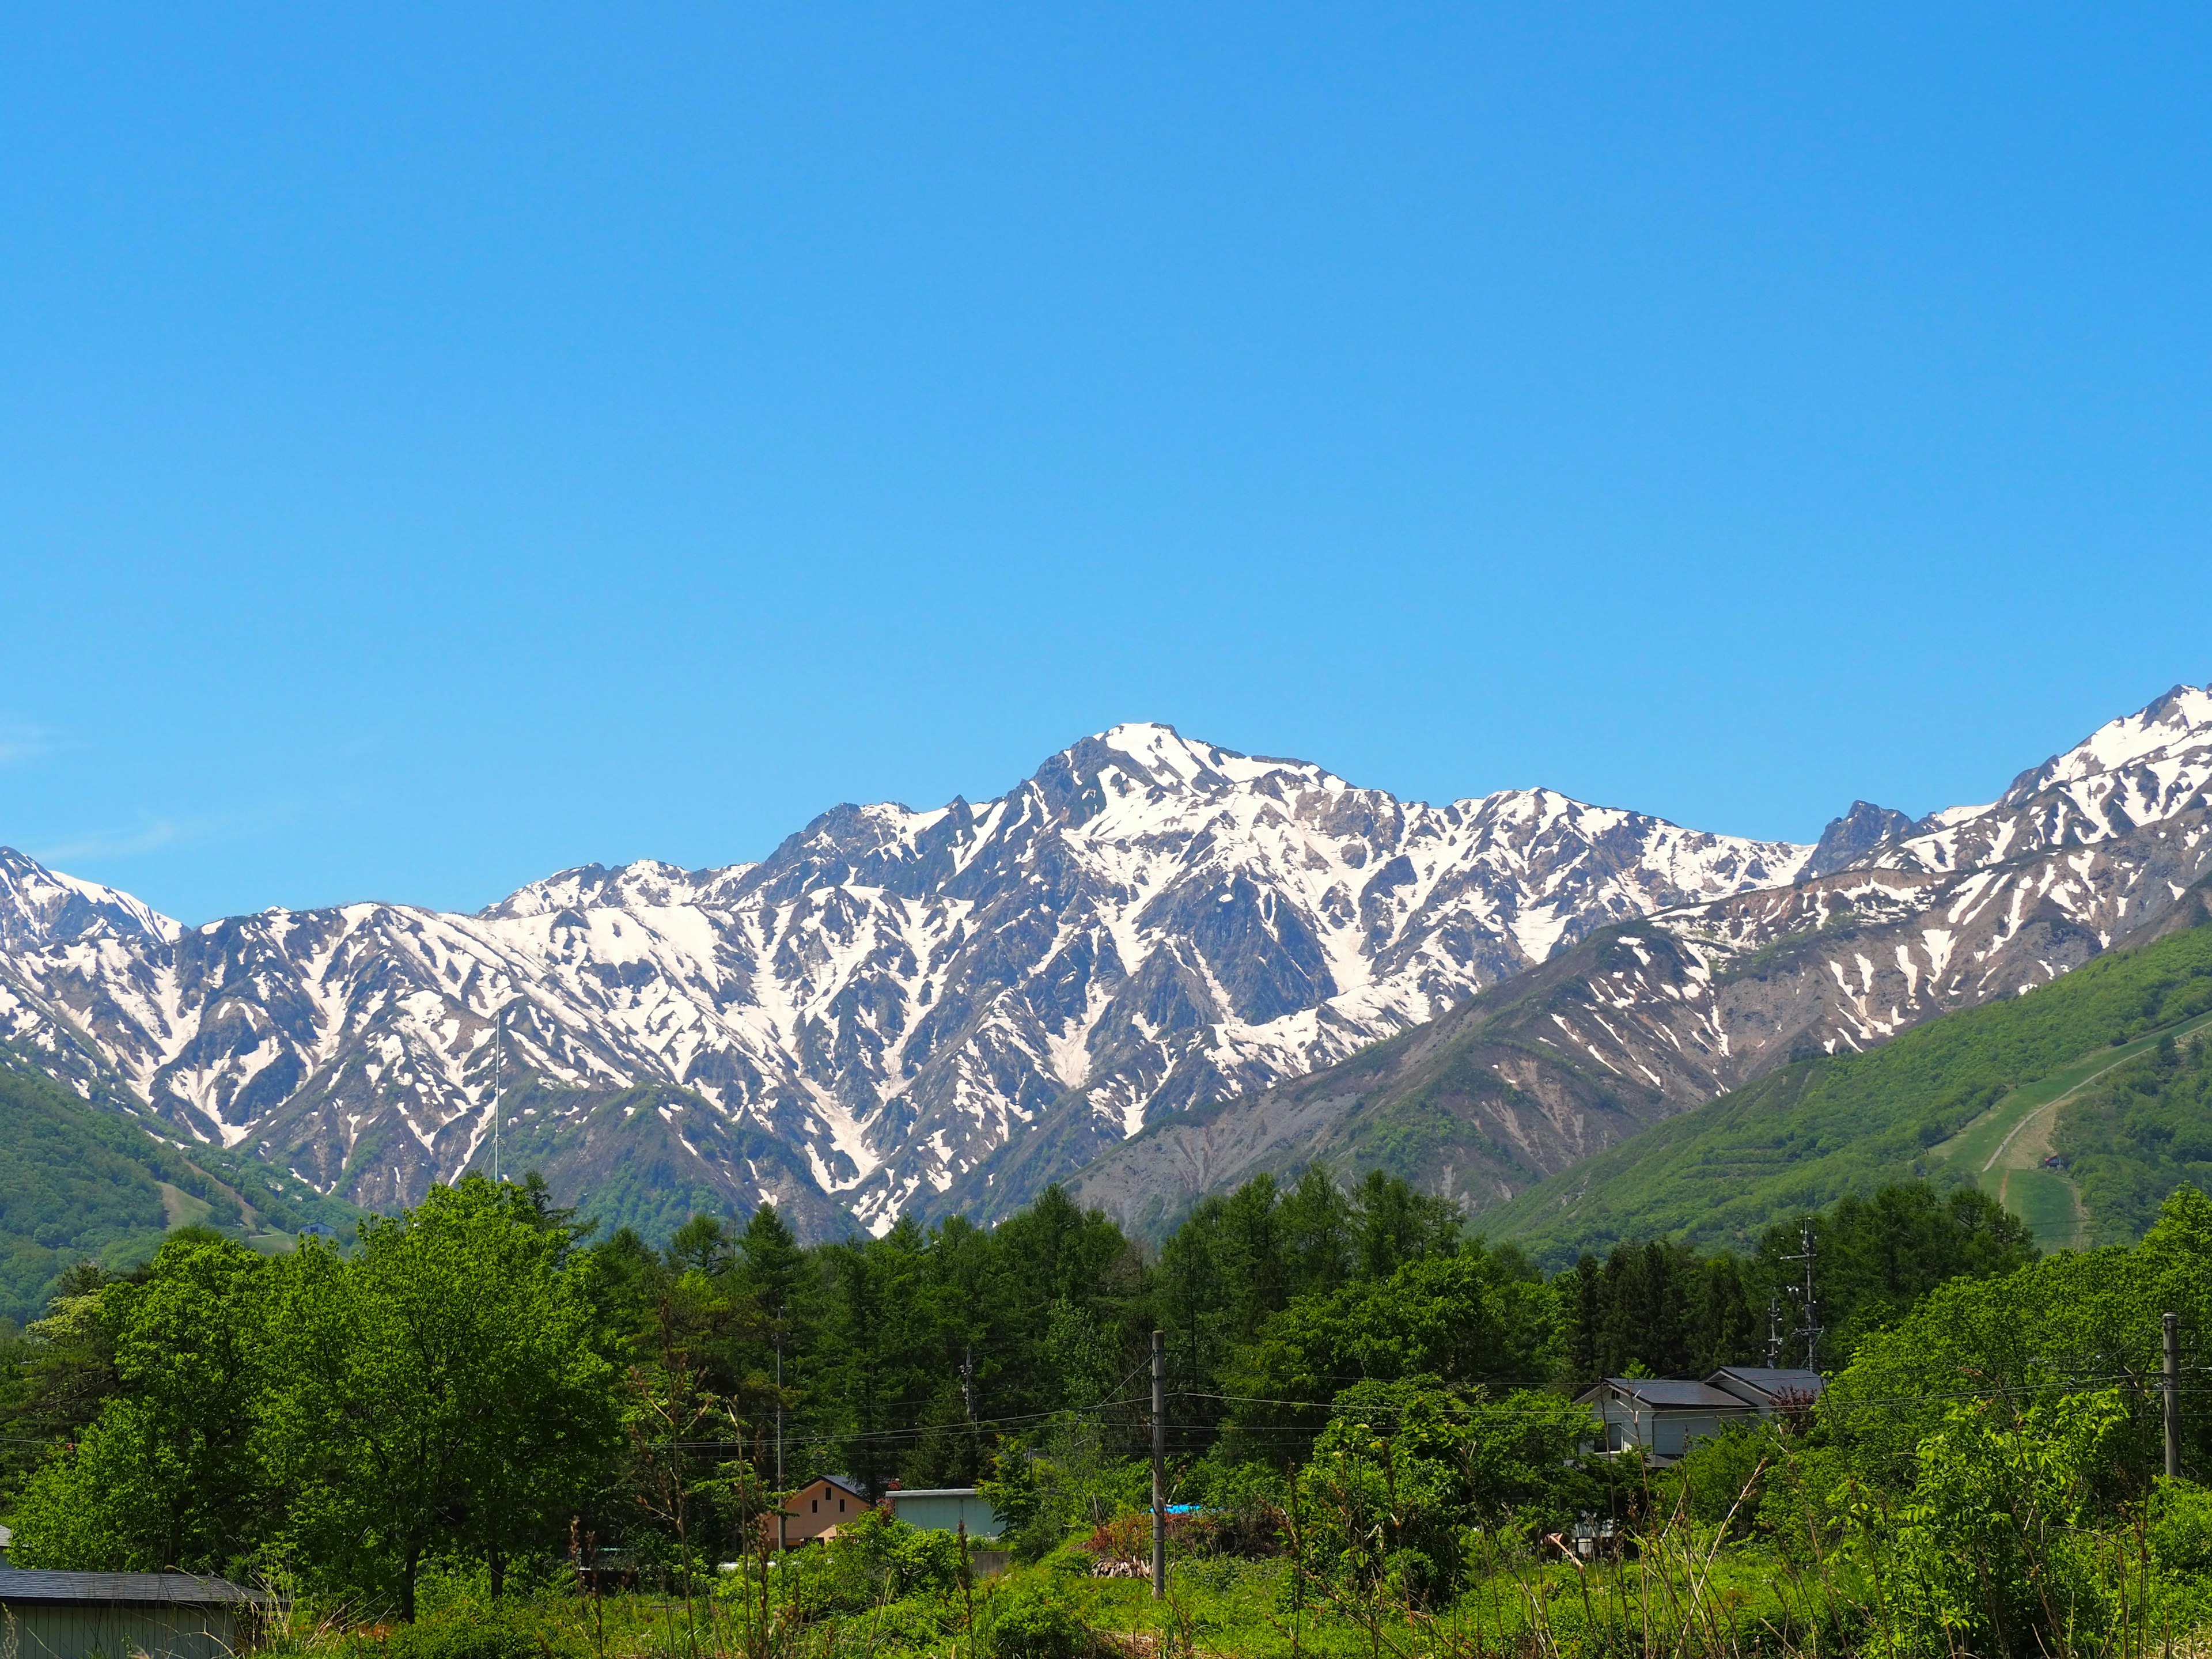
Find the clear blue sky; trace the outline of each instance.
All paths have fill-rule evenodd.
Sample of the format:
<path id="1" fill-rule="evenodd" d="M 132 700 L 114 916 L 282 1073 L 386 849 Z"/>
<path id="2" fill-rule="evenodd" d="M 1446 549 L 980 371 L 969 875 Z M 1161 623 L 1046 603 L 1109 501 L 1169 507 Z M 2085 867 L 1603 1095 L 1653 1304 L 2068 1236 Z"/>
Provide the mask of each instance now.
<path id="1" fill-rule="evenodd" d="M 518 7 L 47 7 L 12 15 L 0 87 L 0 838 L 187 917 L 373 896 L 471 908 L 557 866 L 653 855 L 696 866 L 756 857 L 834 801 L 994 794 L 1080 733 L 1137 718 L 1431 800 L 1537 782 L 1706 828 L 1808 838 L 1856 795 L 1913 811 L 1993 795 L 2014 772 L 2179 680 L 2212 678 L 2212 15 L 2201 8 Z"/>

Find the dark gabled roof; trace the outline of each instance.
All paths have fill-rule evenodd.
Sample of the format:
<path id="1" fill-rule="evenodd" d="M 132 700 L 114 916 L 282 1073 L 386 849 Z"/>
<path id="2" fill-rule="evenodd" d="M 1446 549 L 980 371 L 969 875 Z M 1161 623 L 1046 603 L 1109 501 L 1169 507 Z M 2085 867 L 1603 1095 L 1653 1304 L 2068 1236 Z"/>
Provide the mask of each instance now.
<path id="1" fill-rule="evenodd" d="M 834 1486 L 864 1502 L 868 1501 L 854 1477 L 836 1474 L 828 1474 L 817 1477 L 797 1490 L 804 1491 L 807 1486 L 821 1483 Z"/>
<path id="2" fill-rule="evenodd" d="M 1607 1389 L 1627 1397 L 1642 1407 L 1657 1409 L 1752 1409 L 1748 1401 L 1697 1380 L 1609 1377 L 1579 1398 L 1577 1403 L 1595 1403 Z"/>
<path id="3" fill-rule="evenodd" d="M 1731 1381 L 1771 1401 L 1791 1395 L 1815 1397 L 1821 1393 L 1825 1381 L 1816 1370 L 1799 1369 L 1733 1366 L 1722 1368 L 1706 1380 L 1711 1383 L 1725 1390 Z"/>
<path id="4" fill-rule="evenodd" d="M 89 1602 L 112 1605 L 167 1605 L 206 1606 L 237 1603 L 264 1604 L 270 1598 L 221 1578 L 170 1573 L 86 1572 L 0 1568 L 0 1602 Z"/>

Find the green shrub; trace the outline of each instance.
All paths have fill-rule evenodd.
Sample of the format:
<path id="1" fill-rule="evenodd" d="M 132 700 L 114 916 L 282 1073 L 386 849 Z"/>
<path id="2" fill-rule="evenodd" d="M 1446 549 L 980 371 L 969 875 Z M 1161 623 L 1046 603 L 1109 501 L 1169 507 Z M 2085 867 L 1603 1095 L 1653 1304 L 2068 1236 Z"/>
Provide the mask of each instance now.
<path id="1" fill-rule="evenodd" d="M 1002 1589 L 990 1597 L 988 1606 L 989 1650 L 994 1659 L 1081 1659 L 1097 1645 L 1097 1639 L 1062 1592 L 1033 1577 L 1025 1577 Z"/>
<path id="2" fill-rule="evenodd" d="M 2150 1504 L 2148 1539 L 2153 1559 L 2161 1571 L 2170 1575 L 2212 1576 L 2212 1492 L 2188 1480 L 2160 1480 Z"/>
<path id="3" fill-rule="evenodd" d="M 381 1639 L 364 1638 L 356 1646 L 357 1659 L 564 1659 L 574 1650 L 564 1634 L 550 1627 L 526 1606 L 511 1602 L 490 1604 L 465 1601 L 455 1603 L 412 1624 L 398 1626 Z"/>

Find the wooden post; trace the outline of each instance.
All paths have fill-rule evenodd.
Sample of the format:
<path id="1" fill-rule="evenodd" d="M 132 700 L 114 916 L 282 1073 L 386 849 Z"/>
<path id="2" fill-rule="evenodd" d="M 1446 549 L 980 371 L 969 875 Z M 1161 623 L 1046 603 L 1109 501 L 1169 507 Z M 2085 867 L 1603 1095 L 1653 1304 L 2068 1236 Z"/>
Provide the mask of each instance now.
<path id="1" fill-rule="evenodd" d="M 1165 1449 L 1164 1389 L 1164 1333 L 1157 1329 L 1152 1333 L 1151 1355 L 1152 1379 L 1152 1591 L 1154 1600 L 1164 1599 L 1166 1582 L 1164 1454 Z"/>
<path id="2" fill-rule="evenodd" d="M 2163 1316 L 2164 1401 L 2164 1438 L 2165 1473 L 2169 1479 L 2179 1478 L 2180 1472 L 2180 1430 L 2179 1395 L 2179 1370 L 2177 1314 L 2169 1311 Z"/>

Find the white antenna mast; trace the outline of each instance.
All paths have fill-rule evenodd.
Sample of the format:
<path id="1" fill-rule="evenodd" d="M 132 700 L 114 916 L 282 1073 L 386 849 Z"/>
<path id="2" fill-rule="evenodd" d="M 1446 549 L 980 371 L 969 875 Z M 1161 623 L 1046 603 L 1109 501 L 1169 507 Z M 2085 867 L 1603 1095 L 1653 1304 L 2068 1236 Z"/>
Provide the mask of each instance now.
<path id="1" fill-rule="evenodd" d="M 494 1122 L 495 1183 L 500 1183 L 503 1178 L 501 1158 L 501 1091 L 503 1056 L 503 1036 L 506 1010 L 502 1007 L 495 1030 Z"/>

